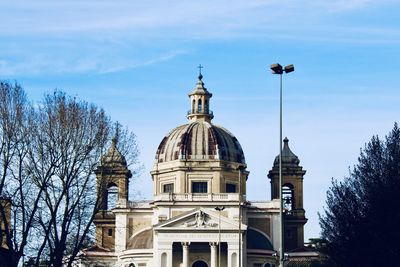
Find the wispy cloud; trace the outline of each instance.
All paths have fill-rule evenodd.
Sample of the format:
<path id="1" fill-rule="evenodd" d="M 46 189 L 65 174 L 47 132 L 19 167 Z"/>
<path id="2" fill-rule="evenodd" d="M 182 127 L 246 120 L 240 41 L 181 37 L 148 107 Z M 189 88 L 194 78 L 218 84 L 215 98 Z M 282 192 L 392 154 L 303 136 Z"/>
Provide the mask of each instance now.
<path id="1" fill-rule="evenodd" d="M 277 0 L 257 0 L 241 1 L 237 0 L 203 1 L 166 1 L 152 0 L 144 2 L 138 1 L 91 1 L 17 1 L 0 4 L 0 13 L 3 19 L 0 28 L 0 34 L 14 34 L 61 33 L 110 31 L 137 32 L 148 34 L 150 29 L 155 34 L 161 34 L 163 29 L 169 29 L 173 28 L 175 32 L 196 35 L 197 31 L 219 31 L 224 30 L 233 31 L 237 29 L 249 28 L 262 24 L 266 25 L 291 23 L 293 19 L 299 21 L 309 21 L 318 18 L 323 18 L 331 12 L 344 12 L 350 10 L 373 8 L 378 5 L 383 5 L 388 1 L 356 0 L 288 0 L 283 3 Z"/>
<path id="2" fill-rule="evenodd" d="M 118 64 L 113 64 L 115 65 L 98 69 L 99 73 L 111 73 L 134 68 L 139 67 L 147 66 L 151 65 L 170 60 L 178 56 L 187 53 L 184 51 L 172 51 L 163 55 L 140 62 L 121 62 Z"/>
<path id="3" fill-rule="evenodd" d="M 387 5 L 395 5 L 394 0 L 375 1 L 371 0 L 288 0 L 283 4 L 278 0 L 243 0 L 165 1 L 158 0 L 140 1 L 117 0 L 113 1 L 100 0 L 38 1 L 17 1 L 0 2 L 0 75 L 7 75 L 49 73 L 81 73 L 86 72 L 105 73 L 116 72 L 158 63 L 172 59 L 187 52 L 198 41 L 232 39 L 277 40 L 286 39 L 298 42 L 305 42 L 368 44 L 400 44 L 400 31 L 398 25 L 369 25 L 353 23 L 343 19 L 350 13 L 360 13 Z M 150 53 L 140 53 L 149 45 L 155 49 Z"/>
<path id="4" fill-rule="evenodd" d="M 50 55 L 40 54 L 36 54 L 22 60 L 17 61 L 15 60 L 11 61 L 0 59 L 0 76 L 31 75 L 35 75 L 45 73 L 50 75 L 57 74 L 64 74 L 85 73 L 89 72 L 102 74 L 123 71 L 130 69 L 151 65 L 170 60 L 187 52 L 181 50 L 179 51 L 170 51 L 156 55 L 132 58 L 125 58 L 121 56 L 114 58 L 107 56 L 97 54 L 97 56 L 90 55 L 82 57 L 75 56 L 72 58 L 62 57 L 58 54 L 56 58 Z"/>

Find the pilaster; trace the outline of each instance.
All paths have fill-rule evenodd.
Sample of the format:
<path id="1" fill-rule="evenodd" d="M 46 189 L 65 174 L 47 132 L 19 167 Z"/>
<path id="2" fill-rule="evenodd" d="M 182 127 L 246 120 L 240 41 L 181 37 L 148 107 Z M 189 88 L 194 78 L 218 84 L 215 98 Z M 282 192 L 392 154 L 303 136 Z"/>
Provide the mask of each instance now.
<path id="1" fill-rule="evenodd" d="M 116 252 L 120 252 L 126 249 L 127 233 L 127 215 L 124 213 L 116 213 L 115 226 L 115 250 Z"/>
<path id="2" fill-rule="evenodd" d="M 228 242 L 227 261 L 229 267 L 238 267 L 239 265 L 239 256 L 238 258 L 239 252 L 239 247 L 237 242 Z"/>

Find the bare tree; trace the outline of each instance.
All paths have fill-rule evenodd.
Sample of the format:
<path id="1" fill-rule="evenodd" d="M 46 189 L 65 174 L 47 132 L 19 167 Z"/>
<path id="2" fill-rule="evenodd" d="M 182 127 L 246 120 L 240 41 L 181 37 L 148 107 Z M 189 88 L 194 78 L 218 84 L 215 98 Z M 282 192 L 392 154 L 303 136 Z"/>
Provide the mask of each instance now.
<path id="1" fill-rule="evenodd" d="M 41 193 L 32 183 L 29 173 L 25 167 L 33 119 L 33 110 L 26 97 L 25 93 L 20 85 L 4 82 L 0 82 L 0 160 L 1 164 L 0 191 L 0 196 L 4 199 L 9 199 L 13 207 L 9 206 L 8 212 L 2 204 L 0 207 L 0 220 L 4 226 L 1 238 L 4 242 L 7 249 L 3 250 L 2 257 L 8 266 L 17 266 L 22 256 L 30 238 L 35 220 L 34 220 L 39 204 Z"/>
<path id="2" fill-rule="evenodd" d="M 33 146 L 30 158 L 35 175 L 38 179 L 39 188 L 44 187 L 43 206 L 37 219 L 42 227 L 45 237 L 38 251 L 37 264 L 45 248 L 49 251 L 48 258 L 53 266 L 71 265 L 77 254 L 87 240 L 94 216 L 99 211 L 99 197 L 96 192 L 96 183 L 93 173 L 106 149 L 112 136 L 115 134 L 112 123 L 102 110 L 83 101 L 79 101 L 74 98 L 68 98 L 64 93 L 56 92 L 52 95 L 47 95 L 43 104 L 39 109 L 37 115 L 38 126 L 34 134 L 39 138 L 32 142 Z M 137 158 L 137 153 L 134 136 L 127 131 L 121 131 L 117 125 L 117 134 L 122 142 L 118 142 L 126 148 L 124 152 L 132 158 Z M 44 174 L 51 174 L 50 179 L 39 176 Z M 43 152 L 51 157 L 37 157 Z M 69 255 L 65 258 L 67 251 Z"/>
<path id="3" fill-rule="evenodd" d="M 34 256 L 37 265 L 44 260 L 49 261 L 52 266 L 71 265 L 79 251 L 89 243 L 93 229 L 92 222 L 99 209 L 99 197 L 96 191 L 96 182 L 93 172 L 97 167 L 112 138 L 117 136 L 119 148 L 130 163 L 137 163 L 138 152 L 134 134 L 126 129 L 122 130 L 118 123 L 114 124 L 102 109 L 83 101 L 69 97 L 61 91 L 46 95 L 43 101 L 34 110 L 28 103 L 21 87 L 2 83 L 2 92 L 6 96 L 0 95 L 1 159 L 0 196 L 9 196 L 12 201 L 13 216 L 10 230 L 7 239 L 9 262 L 7 266 L 17 266 L 23 254 Z M 16 101 L 14 114 L 9 102 L 14 89 L 21 98 L 20 102 Z M 0 214 L 0 221 L 5 221 L 5 211 Z M 18 120 L 14 119 L 17 115 L 22 117 Z M 25 108 L 19 108 L 23 103 Z"/>

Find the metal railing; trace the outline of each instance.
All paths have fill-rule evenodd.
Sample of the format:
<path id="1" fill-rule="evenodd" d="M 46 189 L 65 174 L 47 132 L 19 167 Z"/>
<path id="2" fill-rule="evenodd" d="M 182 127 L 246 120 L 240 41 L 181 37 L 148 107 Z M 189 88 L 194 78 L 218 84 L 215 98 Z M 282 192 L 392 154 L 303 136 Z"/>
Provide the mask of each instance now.
<path id="1" fill-rule="evenodd" d="M 198 114 L 203 114 L 213 116 L 213 111 L 211 110 L 207 110 L 208 109 L 204 110 L 189 110 L 187 111 L 187 115 Z"/>
<path id="2" fill-rule="evenodd" d="M 239 194 L 235 193 L 185 193 L 181 194 L 169 193 L 163 193 L 156 196 L 155 196 L 154 200 L 157 201 L 239 201 Z M 242 197 L 242 201 L 246 201 L 244 194 Z"/>

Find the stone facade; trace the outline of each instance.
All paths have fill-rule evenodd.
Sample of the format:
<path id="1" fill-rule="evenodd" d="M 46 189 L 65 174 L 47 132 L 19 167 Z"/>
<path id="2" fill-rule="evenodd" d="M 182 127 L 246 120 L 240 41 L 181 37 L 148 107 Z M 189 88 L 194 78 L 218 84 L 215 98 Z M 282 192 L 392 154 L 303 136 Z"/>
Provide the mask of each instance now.
<path id="1" fill-rule="evenodd" d="M 234 267 L 238 266 L 267 267 L 276 264 L 276 251 L 279 247 L 279 188 L 276 170 L 276 160 L 269 174 L 272 187 L 272 200 L 265 202 L 254 202 L 247 200 L 246 184 L 249 174 L 242 149 L 236 137 L 226 129 L 212 124 L 213 113 L 210 109 L 210 101 L 212 94 L 204 87 L 201 73 L 193 91 L 189 94 L 190 106 L 187 116 L 189 123 L 175 128 L 162 140 L 156 153 L 156 160 L 151 175 L 153 182 L 154 198 L 146 202 L 128 201 L 128 181 L 131 175 L 126 166 L 126 161 L 117 149 L 115 141 L 102 160 L 101 165 L 96 172 L 102 210 L 96 217 L 96 246 L 81 252 L 77 266 L 172 267 Z M 283 175 L 285 187 L 289 188 L 286 204 L 290 205 L 285 216 L 285 225 L 289 230 L 286 237 L 287 251 L 303 248 L 303 227 L 306 221 L 302 200 L 302 181 L 305 173 L 299 165 L 299 160 L 289 149 L 287 140 L 285 140 L 283 154 L 284 170 Z M 114 204 L 110 200 L 116 196 Z"/>

